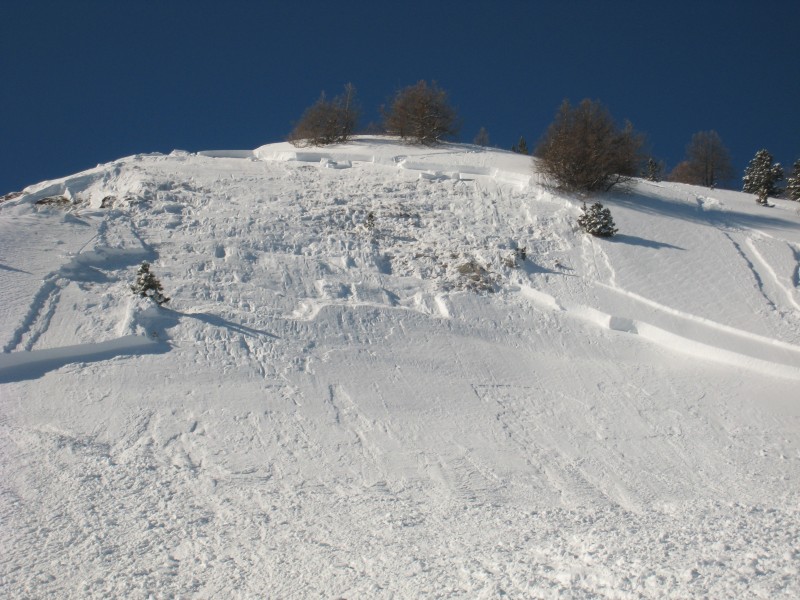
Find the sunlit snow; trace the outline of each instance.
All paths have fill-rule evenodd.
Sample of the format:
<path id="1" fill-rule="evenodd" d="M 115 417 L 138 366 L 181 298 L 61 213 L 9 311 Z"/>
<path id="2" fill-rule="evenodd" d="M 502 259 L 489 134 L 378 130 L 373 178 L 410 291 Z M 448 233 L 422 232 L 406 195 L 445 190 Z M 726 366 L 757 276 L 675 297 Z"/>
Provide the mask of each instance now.
<path id="1" fill-rule="evenodd" d="M 776 199 L 772 208 L 759 207 L 753 195 L 668 183 L 641 182 L 598 198 L 611 210 L 620 234 L 611 239 L 592 238 L 576 228 L 582 198 L 563 196 L 545 185 L 528 156 L 464 145 L 418 148 L 388 138 L 364 137 L 346 145 L 300 150 L 283 143 L 251 150 L 131 156 L 64 179 L 35 185 L 0 205 L 0 591 L 2 597 L 483 598 L 800 597 L 800 204 Z M 172 301 L 160 308 L 129 290 L 141 261 L 148 261 Z"/>

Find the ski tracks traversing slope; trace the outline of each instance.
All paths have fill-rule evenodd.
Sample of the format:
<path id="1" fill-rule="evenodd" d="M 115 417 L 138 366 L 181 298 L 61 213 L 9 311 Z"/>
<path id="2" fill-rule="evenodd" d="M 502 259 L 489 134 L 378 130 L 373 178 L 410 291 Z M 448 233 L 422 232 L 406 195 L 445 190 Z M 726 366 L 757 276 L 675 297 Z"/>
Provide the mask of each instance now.
<path id="1" fill-rule="evenodd" d="M 59 304 L 72 301 L 78 304 L 67 308 L 66 321 L 74 320 L 75 309 L 82 304 L 86 308 L 77 313 L 109 316 L 90 308 L 99 305 L 107 309 L 110 296 L 99 289 L 119 280 L 119 272 L 145 259 L 152 260 L 154 254 L 137 232 L 128 214 L 118 210 L 99 210 L 92 208 L 90 199 L 118 188 L 103 189 L 102 185 L 115 184 L 111 172 L 119 174 L 119 168 L 110 170 L 98 168 L 87 175 L 67 179 L 65 184 L 54 184 L 41 191 L 34 191 L 19 198 L 15 206 L 5 207 L 2 222 L 4 239 L 8 244 L 6 249 L 13 261 L 14 253 L 26 253 L 26 260 L 31 254 L 53 252 L 49 247 L 55 240 L 61 260 L 49 260 L 50 266 L 57 265 L 56 269 L 42 274 L 39 288 L 28 305 L 26 315 L 20 319 L 4 345 L 4 352 L 48 348 L 97 340 L 84 338 L 78 332 L 83 324 L 75 323 L 72 333 L 59 326 L 48 334 L 52 320 L 60 318 Z M 34 213 L 38 218 L 18 213 L 52 188 L 66 188 L 74 203 L 70 208 L 40 208 Z M 14 229 L 21 227 L 27 240 L 20 244 L 13 244 Z M 112 331 L 118 325 L 119 314 L 115 313 L 107 330 Z M 13 323 L 13 317 L 6 322 Z"/>
<path id="2" fill-rule="evenodd" d="M 8 352 L 23 343 L 23 338 L 39 317 L 49 314 L 48 306 L 53 304 L 54 297 L 59 291 L 60 268 L 52 272 L 52 262 L 68 263 L 68 254 L 77 252 L 95 237 L 96 231 L 90 224 L 75 218 L 57 209 L 45 209 L 37 214 L 22 214 L 11 205 L 4 210 L 0 225 L 3 237 L 3 268 L 0 272 L 2 287 L 4 316 L 3 321 L 3 351 Z M 24 301 L 10 296 L 16 289 L 30 295 Z M 53 254 L 60 257 L 60 261 L 53 261 Z M 56 231 L 55 236 L 47 233 L 51 231 Z"/>
<path id="3" fill-rule="evenodd" d="M 794 318 L 800 321 L 800 249 L 786 242 L 762 236 L 747 236 L 746 247 L 753 255 L 754 259 L 768 275 L 771 286 L 771 295 L 776 298 L 775 305 L 782 317 Z"/>
<path id="4" fill-rule="evenodd" d="M 374 379 L 394 405 L 387 414 L 372 385 L 373 395 L 338 384 L 320 395 L 283 386 L 267 388 L 259 401 L 242 401 L 235 387 L 220 390 L 221 404 L 196 394 L 166 410 L 155 388 L 143 408 L 140 399 L 130 398 L 130 415 L 120 424 L 109 423 L 98 437 L 57 432 L 15 442 L 37 457 L 43 471 L 21 486 L 16 477 L 5 478 L 50 508 L 50 516 L 31 514 L 35 537 L 22 536 L 5 559 L 14 574 L 6 580 L 12 588 L 71 596 L 137 595 L 169 590 L 215 596 L 233 584 L 242 595 L 267 590 L 286 597 L 455 593 L 492 596 L 498 593 L 577 594 L 612 593 L 632 597 L 645 585 L 656 595 L 691 593 L 729 594 L 758 589 L 774 594 L 791 594 L 796 582 L 786 570 L 796 549 L 793 514 L 696 500 L 675 506 L 664 513 L 632 512 L 602 502 L 588 510 L 580 500 L 595 502 L 596 492 L 585 478 L 593 472 L 594 452 L 576 456 L 573 443 L 581 436 L 561 437 L 574 420 L 563 400 L 536 405 L 552 386 L 532 387 L 522 382 L 505 389 L 484 381 L 466 393 L 477 401 L 461 407 L 463 427 L 442 428 L 453 414 L 445 395 L 423 395 L 437 375 L 433 364 L 429 375 L 402 396 L 392 392 L 389 378 L 372 369 Z M 479 447 L 480 431 L 468 435 L 463 426 L 490 420 L 473 411 L 496 402 L 514 408 L 502 418 L 517 443 L 505 449 L 491 436 Z M 685 458 L 706 461 L 699 473 L 711 483 L 719 474 L 721 445 L 706 436 L 710 444 L 703 452 L 690 451 Z M 370 436 L 381 450 L 393 448 L 374 434 L 387 426 L 397 439 L 394 457 L 363 451 Z M 639 472 L 637 484 L 647 475 L 668 484 L 682 480 L 673 473 L 671 468 Z M 619 446 L 620 456 L 649 460 L 636 448 L 646 441 Z M 433 418 L 427 430 L 413 427 L 421 407 Z M 542 406 L 555 409 L 562 426 L 543 420 Z M 78 563 L 61 564 L 68 547 L 86 558 Z M 413 353 L 395 354 L 391 360 L 410 370 Z M 501 373 L 510 356 L 499 356 L 488 372 Z M 470 355 L 466 368 L 477 374 L 478 355 Z M 607 429 L 619 420 L 610 414 L 604 435 L 620 435 Z M 687 428 L 671 434 L 697 440 Z M 65 582 L 82 580 L 83 586 L 65 587 Z M 682 477 L 697 465 L 680 466 Z M 407 400 L 406 417 L 396 409 Z M 200 379 L 197 390 L 214 382 Z M 648 498 L 640 486 L 633 493 Z M 687 480 L 687 489 L 702 489 Z M 527 454 L 530 466 L 519 466 Z"/>
<path id="5" fill-rule="evenodd" d="M 574 250 L 563 253 L 559 263 L 579 267 L 578 271 L 557 269 L 567 275 L 580 275 L 577 279 L 538 273 L 533 283 L 540 291 L 530 291 L 529 282 L 521 282 L 523 294 L 605 327 L 635 333 L 680 352 L 707 357 L 747 368 L 762 369 L 796 378 L 800 373 L 800 331 L 797 324 L 799 315 L 792 303 L 791 274 L 796 267 L 790 243 L 737 230 L 709 227 L 702 222 L 679 222 L 654 214 L 649 221 L 636 221 L 637 225 L 647 224 L 638 237 L 627 233 L 612 241 L 583 237 L 578 258 Z M 762 245 L 772 249 L 773 267 L 757 252 L 755 239 L 769 239 Z M 683 268 L 687 277 L 660 277 L 660 271 L 669 272 L 688 261 L 695 263 Z M 691 253 L 699 241 L 706 245 Z M 716 238 L 727 243 L 707 243 Z"/>

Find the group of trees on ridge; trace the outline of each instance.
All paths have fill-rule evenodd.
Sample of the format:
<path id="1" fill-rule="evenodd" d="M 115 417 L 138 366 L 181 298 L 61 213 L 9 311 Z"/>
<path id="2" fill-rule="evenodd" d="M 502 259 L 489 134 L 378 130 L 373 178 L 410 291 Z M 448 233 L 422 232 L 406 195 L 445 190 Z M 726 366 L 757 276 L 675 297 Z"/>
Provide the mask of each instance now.
<path id="1" fill-rule="evenodd" d="M 663 178 L 664 164 L 643 152 L 646 138 L 627 121 L 621 127 L 616 123 L 607 108 L 598 101 L 585 99 L 575 106 L 564 100 L 533 153 L 539 160 L 540 169 L 560 188 L 573 192 L 603 192 L 638 175 L 657 182 Z M 434 82 L 421 81 L 396 92 L 388 106 L 381 107 L 382 124 L 370 127 L 370 131 L 396 135 L 415 144 L 436 145 L 459 134 L 460 122 L 456 111 L 449 102 L 447 93 Z M 296 146 L 317 146 L 346 142 L 357 132 L 360 110 L 354 86 L 348 82 L 340 96 L 329 100 L 323 92 L 317 101 L 305 111 L 287 139 Z M 717 131 L 695 132 L 686 148 L 685 158 L 665 177 L 668 181 L 713 187 L 732 181 L 736 177 L 730 156 Z M 760 150 L 747 167 L 743 179 L 743 191 L 755 194 L 758 204 L 768 205 L 767 199 L 784 193 L 787 198 L 800 201 L 800 159 L 795 162 L 784 191 L 776 185 L 784 176 L 783 170 L 767 150 Z M 489 132 L 482 126 L 474 140 L 475 145 L 489 146 Z M 530 154 L 523 136 L 512 148 L 515 153 Z"/>
<path id="2" fill-rule="evenodd" d="M 435 81 L 430 84 L 422 80 L 417 83 L 397 91 L 390 105 L 381 109 L 383 121 L 379 131 L 422 145 L 435 145 L 458 134 L 460 126 L 456 111 L 449 103 L 446 92 L 439 87 Z M 356 133 L 360 109 L 356 97 L 355 87 L 348 83 L 343 94 L 329 101 L 323 92 L 317 102 L 306 110 L 289 135 L 288 140 L 296 146 L 312 146 L 346 142 Z M 488 145 L 488 133 L 485 139 Z"/>

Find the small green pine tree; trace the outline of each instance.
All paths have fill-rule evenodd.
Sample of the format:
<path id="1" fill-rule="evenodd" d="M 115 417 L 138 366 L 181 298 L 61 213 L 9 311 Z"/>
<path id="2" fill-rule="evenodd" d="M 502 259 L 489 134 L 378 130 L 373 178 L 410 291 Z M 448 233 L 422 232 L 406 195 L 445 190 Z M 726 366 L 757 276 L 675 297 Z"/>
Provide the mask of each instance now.
<path id="1" fill-rule="evenodd" d="M 595 202 L 592 206 L 587 208 L 585 202 L 582 207 L 583 213 L 578 219 L 578 224 L 583 230 L 592 235 L 599 237 L 611 237 L 618 231 L 615 225 L 609 209 L 604 207 L 600 202 Z"/>
<path id="2" fill-rule="evenodd" d="M 150 298 L 159 305 L 167 303 L 170 299 L 163 294 L 162 284 L 150 270 L 150 264 L 144 261 L 139 267 L 135 284 L 130 287 L 134 294 L 144 298 Z"/>
<path id="3" fill-rule="evenodd" d="M 517 144 L 513 145 L 511 149 L 513 152 L 522 154 L 529 155 L 529 150 L 526 142 L 523 136 L 521 136 Z"/>
<path id="4" fill-rule="evenodd" d="M 773 163 L 773 157 L 767 150 L 763 149 L 758 151 L 747 167 L 743 179 L 743 192 L 756 194 L 758 204 L 767 205 L 767 200 L 768 196 L 777 197 L 781 191 L 775 184 L 783 179 L 783 169 L 779 163 Z"/>

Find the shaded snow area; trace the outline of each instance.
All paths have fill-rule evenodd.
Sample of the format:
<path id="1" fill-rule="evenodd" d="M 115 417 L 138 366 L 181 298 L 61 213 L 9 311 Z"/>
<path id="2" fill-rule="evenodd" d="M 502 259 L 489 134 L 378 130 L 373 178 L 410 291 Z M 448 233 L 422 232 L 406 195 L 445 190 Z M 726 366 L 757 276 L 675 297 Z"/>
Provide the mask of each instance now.
<path id="1" fill-rule="evenodd" d="M 528 157 L 470 146 L 409 147 L 387 138 L 360 138 L 349 144 L 302 153 L 283 143 L 248 151 L 138 155 L 34 187 L 0 205 L 0 596 L 7 598 L 687 598 L 800 598 L 800 204 L 784 201 L 760 208 L 749 194 L 646 181 L 599 198 L 611 210 L 621 234 L 611 239 L 594 239 L 575 229 L 582 201 L 544 188 Z M 171 302 L 160 307 L 130 291 L 140 262 L 148 260 Z"/>

